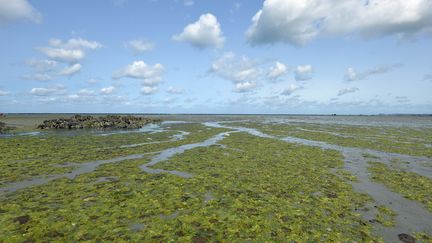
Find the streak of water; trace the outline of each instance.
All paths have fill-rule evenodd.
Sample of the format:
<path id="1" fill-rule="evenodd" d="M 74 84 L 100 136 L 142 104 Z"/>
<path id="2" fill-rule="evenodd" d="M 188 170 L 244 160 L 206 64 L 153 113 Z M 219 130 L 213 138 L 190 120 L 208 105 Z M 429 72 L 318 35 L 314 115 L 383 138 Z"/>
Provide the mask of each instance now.
<path id="1" fill-rule="evenodd" d="M 151 174 L 160 173 L 168 173 L 180 176 L 186 178 L 192 177 L 192 175 L 184 172 L 175 171 L 171 171 L 159 169 L 148 168 L 160 162 L 165 161 L 177 154 L 183 153 L 184 151 L 193 149 L 199 147 L 205 147 L 217 144 L 217 143 L 225 138 L 228 135 L 232 132 L 222 132 L 202 142 L 198 143 L 182 145 L 178 147 L 171 148 L 164 150 L 160 153 L 152 158 L 150 162 L 139 167 L 144 171 Z"/>

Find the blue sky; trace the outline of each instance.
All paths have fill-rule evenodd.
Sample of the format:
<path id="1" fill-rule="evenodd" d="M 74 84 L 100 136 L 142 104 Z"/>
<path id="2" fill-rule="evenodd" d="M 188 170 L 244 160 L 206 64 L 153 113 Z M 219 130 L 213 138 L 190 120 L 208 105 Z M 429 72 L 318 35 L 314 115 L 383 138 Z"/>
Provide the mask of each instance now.
<path id="1" fill-rule="evenodd" d="M 350 0 L 322 1 L 268 0 L 264 1 L 246 0 L 227 1 L 205 0 L 126 0 L 62 1 L 0 0 L 0 112 L 119 112 L 130 113 L 314 113 L 321 114 L 432 113 L 432 1 L 428 0 Z"/>

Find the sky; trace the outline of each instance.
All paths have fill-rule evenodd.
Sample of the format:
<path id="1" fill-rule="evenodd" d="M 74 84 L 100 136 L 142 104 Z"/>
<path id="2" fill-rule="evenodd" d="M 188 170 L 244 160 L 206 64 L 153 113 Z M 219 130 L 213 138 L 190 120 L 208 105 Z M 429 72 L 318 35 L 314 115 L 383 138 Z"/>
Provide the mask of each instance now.
<path id="1" fill-rule="evenodd" d="M 325 114 L 432 113 L 432 0 L 264 0 L 86 0 L 63 1 L 53 0 L 0 0 L 0 112 L 15 113 L 184 113 L 265 114 Z"/>

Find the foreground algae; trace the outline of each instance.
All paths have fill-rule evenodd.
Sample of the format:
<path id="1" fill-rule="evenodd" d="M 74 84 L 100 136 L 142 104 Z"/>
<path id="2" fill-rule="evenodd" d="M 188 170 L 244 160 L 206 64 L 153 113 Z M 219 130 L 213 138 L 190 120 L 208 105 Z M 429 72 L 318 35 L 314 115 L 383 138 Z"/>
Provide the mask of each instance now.
<path id="1" fill-rule="evenodd" d="M 9 183 L 47 175 L 66 173 L 84 163 L 134 154 L 142 154 L 141 159 L 131 159 L 99 166 L 92 172 L 79 175 L 73 180 L 65 178 L 55 180 L 42 186 L 32 187 L 0 196 L 0 242 L 38 242 L 42 241 L 69 242 L 81 241 L 96 242 L 104 241 L 165 242 L 370 242 L 382 241 L 372 229 L 376 222 L 388 227 L 394 226 L 397 213 L 382 205 L 377 205 L 369 196 L 355 192 L 350 184 L 357 181 L 355 174 L 344 170 L 343 156 L 338 152 L 283 142 L 276 139 L 268 139 L 233 131 L 217 144 L 207 147 L 198 147 L 176 155 L 151 167 L 153 169 L 174 170 L 190 174 L 192 178 L 184 178 L 167 173 L 147 174 L 139 168 L 150 161 L 156 152 L 182 145 L 201 142 L 230 129 L 207 127 L 198 123 L 164 125 L 165 130 L 153 133 L 122 133 L 105 136 L 87 131 L 72 133 L 44 133 L 39 136 L 19 136 L 1 139 L 0 144 L 5 151 L 0 159 L 1 187 Z M 237 124 L 256 127 L 268 133 L 282 137 L 291 132 L 312 133 L 318 141 L 317 132 L 299 130 L 298 124 L 294 126 L 251 123 Z M 355 143 L 348 137 L 349 127 L 320 126 L 310 125 L 301 129 L 320 130 L 319 134 L 339 133 L 344 142 Z M 369 135 L 384 139 L 386 135 L 393 136 L 400 132 L 383 128 L 370 130 L 370 135 L 361 134 L 366 131 L 359 128 L 351 133 L 364 139 Z M 363 219 L 362 215 L 367 209 L 368 205 L 376 205 L 376 213 L 371 221 Z M 376 179 L 385 174 L 385 181 L 393 172 L 386 167 L 376 173 Z M 426 242 L 431 237 L 424 233 L 406 232 Z M 403 175 L 411 178 L 410 187 L 419 182 L 416 174 Z M 422 197 L 414 200 L 424 201 L 428 187 L 424 187 Z M 387 148 L 393 147 L 395 143 L 389 138 Z M 428 143 L 426 136 L 414 134 Z M 402 141 L 413 140 L 413 133 Z M 185 135 L 179 139 L 175 138 L 183 131 Z M 364 154 L 366 158 L 377 159 L 373 156 Z M 387 132 L 381 137 L 379 132 Z M 376 167 L 372 164 L 370 171 Z"/>
<path id="2" fill-rule="evenodd" d="M 239 241 L 368 241 L 377 240 L 371 233 L 371 226 L 355 211 L 364 205 L 369 197 L 353 192 L 352 187 L 330 171 L 342 167 L 341 155 L 334 151 L 325 151 L 303 146 L 291 145 L 278 141 L 253 137 L 242 133 L 233 133 L 218 145 L 192 149 L 154 166 L 155 168 L 174 169 L 194 174 L 192 178 L 187 179 L 167 174 L 145 174 L 138 167 L 148 162 L 150 157 L 101 166 L 94 172 L 78 176 L 75 180 L 60 179 L 43 186 L 26 189 L 2 199 L 0 209 L 0 241 L 38 241 L 42 239 L 57 241 L 189 241 L 197 242 L 218 241 L 226 242 Z M 208 135 L 209 130 L 201 130 Z"/>
<path id="3" fill-rule="evenodd" d="M 371 166 L 368 168 L 371 173 L 372 179 L 384 184 L 391 189 L 399 193 L 405 197 L 412 200 L 417 201 L 425 205 L 428 210 L 432 212 L 432 180 L 428 178 L 424 177 L 412 172 L 407 172 L 396 170 L 390 169 L 387 165 L 377 162 L 369 162 Z"/>

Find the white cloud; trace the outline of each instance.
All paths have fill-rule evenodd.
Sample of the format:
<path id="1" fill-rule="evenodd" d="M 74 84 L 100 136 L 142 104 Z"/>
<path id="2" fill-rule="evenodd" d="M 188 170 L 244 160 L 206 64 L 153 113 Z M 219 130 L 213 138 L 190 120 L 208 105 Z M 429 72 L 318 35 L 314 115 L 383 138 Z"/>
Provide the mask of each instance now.
<path id="1" fill-rule="evenodd" d="M 0 25 L 2 25 L 13 21 L 26 20 L 38 23 L 42 21 L 42 15 L 35 9 L 29 4 L 27 0 L 0 0 Z"/>
<path id="2" fill-rule="evenodd" d="M 355 87 L 348 87 L 350 88 L 346 88 L 339 90 L 337 95 L 340 96 L 342 96 L 346 94 L 353 93 L 359 91 L 359 89 Z"/>
<path id="3" fill-rule="evenodd" d="M 159 89 L 155 86 L 158 86 L 162 81 L 162 76 L 164 72 L 164 68 L 163 65 L 158 63 L 153 65 L 147 65 L 144 61 L 136 61 L 114 73 L 113 78 L 118 79 L 123 77 L 127 77 L 135 79 L 138 79 L 142 81 L 143 88 L 141 93 L 146 94 L 150 94 L 155 92 Z"/>
<path id="4" fill-rule="evenodd" d="M 48 57 L 55 60 L 62 62 L 75 63 L 85 58 L 85 53 L 83 50 L 77 49 L 69 49 L 57 48 L 45 47 L 36 48 L 38 49 L 38 50 Z"/>
<path id="5" fill-rule="evenodd" d="M 206 13 L 208 14 L 201 15 L 198 21 L 188 25 L 184 28 L 183 32 L 178 35 L 173 36 L 173 39 L 177 41 L 185 41 L 189 42 L 193 46 L 202 49 L 212 46 L 220 48 L 223 46 L 225 39 L 221 30 L 220 24 L 215 16 L 210 13 Z"/>
<path id="6" fill-rule="evenodd" d="M 300 65 L 296 67 L 295 72 L 295 79 L 298 81 L 303 81 L 308 80 L 312 78 L 311 76 L 313 72 L 313 67 L 310 65 Z"/>
<path id="7" fill-rule="evenodd" d="M 77 95 L 82 96 L 94 96 L 96 95 L 95 91 L 92 90 L 82 89 L 78 91 Z"/>
<path id="8" fill-rule="evenodd" d="M 240 93 L 248 92 L 252 90 L 256 87 L 256 83 L 252 81 L 248 81 L 244 82 L 236 83 L 235 86 L 234 91 Z"/>
<path id="9" fill-rule="evenodd" d="M 5 96 L 10 94 L 11 93 L 5 90 L 0 89 L 0 96 Z"/>
<path id="10" fill-rule="evenodd" d="M 275 64 L 275 66 L 271 67 L 269 72 L 268 77 L 271 79 L 276 79 L 282 76 L 287 72 L 287 68 L 286 65 L 277 61 Z"/>
<path id="11" fill-rule="evenodd" d="M 362 71 L 357 71 L 355 68 L 351 67 L 347 68 L 347 70 L 345 76 L 345 80 L 348 81 L 354 81 L 367 79 L 368 77 L 376 74 L 380 74 L 385 73 L 402 66 L 401 64 L 394 64 L 396 65 L 392 65 L 386 66 L 384 65 L 376 67 Z"/>
<path id="12" fill-rule="evenodd" d="M 106 95 L 107 95 L 111 94 L 115 92 L 115 87 L 113 86 L 108 86 L 110 87 L 105 87 L 100 90 L 100 93 Z"/>
<path id="13" fill-rule="evenodd" d="M 26 64 L 31 67 L 39 71 L 45 72 L 46 71 L 51 71 L 55 69 L 57 65 L 57 62 L 53 60 L 45 60 L 31 59 L 26 61 Z"/>
<path id="14" fill-rule="evenodd" d="M 162 65 L 158 63 L 152 66 L 151 65 L 147 65 L 144 61 L 136 61 L 131 64 L 120 70 L 113 75 L 114 78 L 117 79 L 124 77 L 127 77 L 137 79 L 141 79 L 146 84 L 156 84 L 160 82 L 161 80 L 161 76 L 163 73 L 164 69 L 163 65 Z"/>
<path id="15" fill-rule="evenodd" d="M 172 94 L 180 94 L 184 93 L 183 89 L 174 87 L 172 86 L 168 87 L 168 88 L 166 92 Z"/>
<path id="16" fill-rule="evenodd" d="M 67 76 L 71 76 L 77 73 L 81 70 L 82 67 L 81 64 L 73 64 L 73 65 L 66 67 L 65 68 L 61 70 L 59 74 L 62 75 Z"/>
<path id="17" fill-rule="evenodd" d="M 141 93 L 144 95 L 150 95 L 156 93 L 158 90 L 158 88 L 153 86 L 143 86 L 141 89 Z"/>
<path id="18" fill-rule="evenodd" d="M 127 43 L 127 47 L 131 48 L 134 52 L 136 54 L 144 53 L 145 52 L 153 49 L 155 45 L 154 43 L 144 40 L 132 40 Z"/>
<path id="19" fill-rule="evenodd" d="M 54 79 L 54 77 L 49 74 L 45 73 L 36 73 L 34 74 L 30 74 L 21 76 L 22 79 L 27 80 L 45 81 L 50 81 Z"/>
<path id="20" fill-rule="evenodd" d="M 42 96 L 57 95 L 64 94 L 66 91 L 65 87 L 62 85 L 53 85 L 45 88 L 33 88 L 30 90 L 30 94 L 36 96 Z"/>
<path id="21" fill-rule="evenodd" d="M 67 49 L 90 49 L 92 50 L 97 49 L 103 47 L 103 45 L 95 41 L 90 41 L 80 38 L 72 38 L 67 41 L 68 42 L 63 42 L 62 40 L 58 39 L 50 39 L 49 42 L 50 46 L 55 47 Z"/>
<path id="22" fill-rule="evenodd" d="M 256 66 L 256 62 L 246 57 L 237 58 L 234 53 L 228 52 L 213 61 L 210 71 L 225 79 L 229 80 L 235 83 L 243 83 L 248 81 L 250 82 L 255 80 L 261 75 L 261 70 Z"/>
<path id="23" fill-rule="evenodd" d="M 102 47 L 102 44 L 94 41 L 90 41 L 80 38 L 72 38 L 65 42 L 61 40 L 57 39 L 49 39 L 49 47 L 43 47 L 35 48 L 38 50 L 49 58 L 56 61 L 70 63 L 75 63 L 80 61 L 85 58 L 86 54 L 86 50 L 94 50 Z"/>
<path id="24" fill-rule="evenodd" d="M 300 87 L 294 84 L 290 84 L 286 89 L 281 92 L 281 95 L 289 96 L 295 92 L 296 91 L 300 89 Z"/>
<path id="25" fill-rule="evenodd" d="M 262 9 L 258 11 L 252 19 L 252 24 L 246 33 L 248 40 L 251 44 L 268 44 L 282 42 L 300 46 L 320 36 L 336 36 L 357 35 L 368 38 L 390 35 L 397 35 L 401 37 L 408 37 L 419 33 L 432 31 L 432 5 L 429 0 L 370 0 L 366 1 L 356 0 L 338 0 L 334 1 L 316 0 L 301 1 L 291 0 L 265 0 Z"/>

